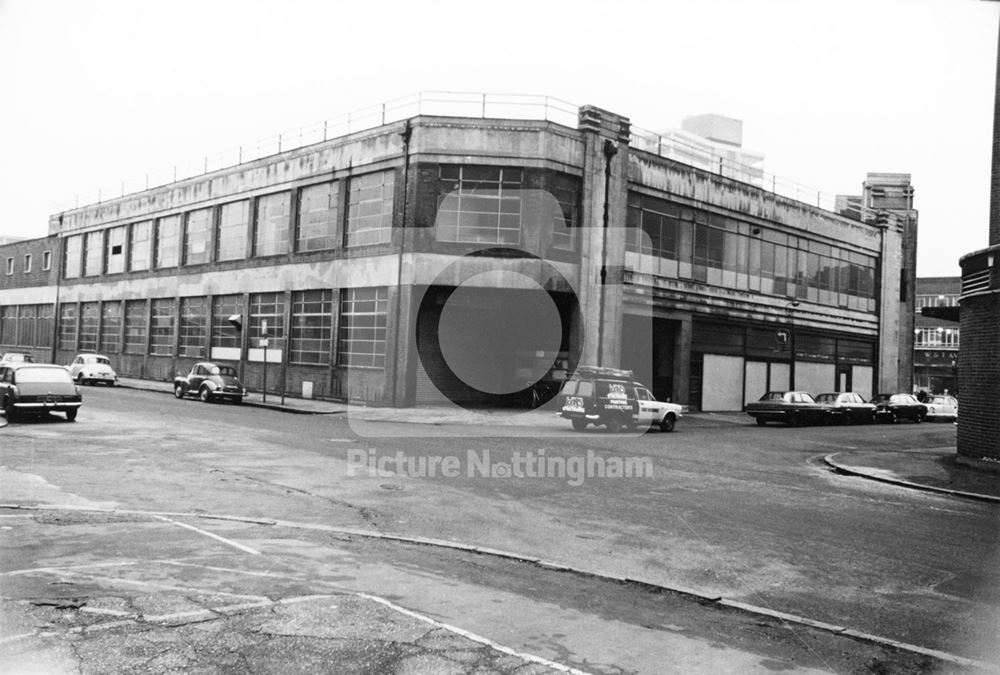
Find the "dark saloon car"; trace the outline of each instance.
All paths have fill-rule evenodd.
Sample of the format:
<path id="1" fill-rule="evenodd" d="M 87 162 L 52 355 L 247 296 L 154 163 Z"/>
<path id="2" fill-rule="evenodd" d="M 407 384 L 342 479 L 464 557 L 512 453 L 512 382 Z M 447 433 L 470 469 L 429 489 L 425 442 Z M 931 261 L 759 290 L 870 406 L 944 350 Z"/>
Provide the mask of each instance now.
<path id="1" fill-rule="evenodd" d="M 898 393 L 896 394 L 878 394 L 872 398 L 870 402 L 876 405 L 876 422 L 894 423 L 904 419 L 919 423 L 923 421 L 927 414 L 927 406 L 923 404 L 912 394 Z"/>
<path id="2" fill-rule="evenodd" d="M 187 376 L 178 375 L 174 380 L 174 395 L 180 399 L 187 395 L 195 395 L 205 402 L 209 402 L 217 400 L 227 400 L 239 403 L 247 393 L 239 380 L 235 369 L 230 366 L 217 364 L 209 362 L 200 362 L 193 365 Z"/>
<path id="3" fill-rule="evenodd" d="M 830 407 L 816 402 L 808 392 L 798 391 L 773 391 L 767 393 L 757 401 L 747 405 L 746 412 L 755 419 L 757 424 L 762 426 L 769 422 L 780 422 L 790 425 L 797 426 L 809 424 L 825 424 L 829 415 Z"/>
<path id="4" fill-rule="evenodd" d="M 819 394 L 816 398 L 817 403 L 829 406 L 829 422 L 833 424 L 870 424 L 874 421 L 876 406 L 870 403 L 866 403 L 863 397 L 859 394 L 851 392 L 842 392 L 838 393 L 827 393 Z"/>
<path id="5" fill-rule="evenodd" d="M 51 412 L 63 412 L 70 423 L 75 420 L 82 402 L 82 397 L 78 388 L 65 368 L 57 365 L 26 363 L 6 363 L 0 366 L 0 406 L 4 411 L 8 421 L 22 415 L 42 415 Z"/>

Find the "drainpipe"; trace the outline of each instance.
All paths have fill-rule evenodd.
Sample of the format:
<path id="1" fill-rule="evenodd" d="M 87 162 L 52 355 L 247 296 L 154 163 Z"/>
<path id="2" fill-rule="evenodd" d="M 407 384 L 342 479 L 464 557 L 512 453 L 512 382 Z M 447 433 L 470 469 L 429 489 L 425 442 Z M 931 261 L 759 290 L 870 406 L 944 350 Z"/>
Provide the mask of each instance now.
<path id="1" fill-rule="evenodd" d="M 603 152 L 605 160 L 605 174 L 604 197 L 602 230 L 602 242 L 599 295 L 598 334 L 597 355 L 597 366 L 603 366 L 603 349 L 605 302 L 605 286 L 607 279 L 607 242 L 609 230 L 609 225 L 611 166 L 612 159 L 617 153 L 617 148 L 614 142 L 609 139 L 604 139 Z"/>
<path id="2" fill-rule="evenodd" d="M 403 327 L 401 326 L 402 316 L 402 274 L 403 256 L 406 240 L 406 222 L 407 212 L 410 142 L 413 130 L 410 119 L 405 121 L 403 130 L 400 134 L 403 141 L 403 200 L 401 212 L 401 230 L 397 262 L 395 335 L 393 353 L 393 363 L 392 392 L 391 399 L 393 408 L 399 406 L 398 384 L 400 367 L 399 352 Z M 413 354 L 408 357 L 413 359 Z"/>

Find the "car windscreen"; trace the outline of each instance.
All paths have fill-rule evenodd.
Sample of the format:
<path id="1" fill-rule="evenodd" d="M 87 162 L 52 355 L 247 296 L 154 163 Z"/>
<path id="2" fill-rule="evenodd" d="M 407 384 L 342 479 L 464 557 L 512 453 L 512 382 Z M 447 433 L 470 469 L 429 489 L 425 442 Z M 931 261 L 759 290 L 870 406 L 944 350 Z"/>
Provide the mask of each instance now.
<path id="1" fill-rule="evenodd" d="M 14 380 L 18 383 L 71 383 L 72 381 L 68 372 L 60 368 L 21 368 L 16 371 Z"/>
<path id="2" fill-rule="evenodd" d="M 212 368 L 210 372 L 214 375 L 221 375 L 225 376 L 236 377 L 236 372 L 234 368 L 227 366 L 217 366 Z"/>
<path id="3" fill-rule="evenodd" d="M 89 364 L 95 364 L 110 365 L 110 360 L 105 357 L 92 356 L 86 358 L 85 362 Z"/>

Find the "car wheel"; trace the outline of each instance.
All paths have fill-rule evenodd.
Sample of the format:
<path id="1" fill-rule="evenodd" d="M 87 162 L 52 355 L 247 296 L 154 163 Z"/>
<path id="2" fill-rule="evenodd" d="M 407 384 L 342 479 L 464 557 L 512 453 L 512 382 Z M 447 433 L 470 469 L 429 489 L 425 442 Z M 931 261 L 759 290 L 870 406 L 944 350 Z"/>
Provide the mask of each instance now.
<path id="1" fill-rule="evenodd" d="M 184 397 L 185 391 L 182 385 L 178 384 L 175 384 L 174 389 L 174 394 L 176 398 L 181 399 Z"/>
<path id="2" fill-rule="evenodd" d="M 607 430 L 612 433 L 618 433 L 622 431 L 623 427 L 621 420 L 617 417 L 612 417 L 608 419 L 605 425 Z"/>
<path id="3" fill-rule="evenodd" d="M 85 384 L 82 372 L 77 375 L 76 380 L 77 384 L 81 385 Z"/>
<path id="4" fill-rule="evenodd" d="M 582 431 L 587 428 L 588 423 L 585 419 L 572 419 L 572 425 L 573 429 L 578 431 Z"/>
<path id="5" fill-rule="evenodd" d="M 918 412 L 915 417 L 914 421 L 918 424 L 924 421 L 924 416 L 922 415 Z"/>
<path id="6" fill-rule="evenodd" d="M 69 409 L 71 410 L 66 410 L 65 414 L 67 422 L 73 422 L 77 419 L 78 409 Z"/>
<path id="7" fill-rule="evenodd" d="M 895 424 L 898 422 L 898 418 L 896 414 L 896 413 L 893 412 L 888 419 L 888 423 Z"/>
<path id="8" fill-rule="evenodd" d="M 755 420 L 757 425 L 762 427 L 766 425 L 766 420 L 762 418 L 758 417 Z"/>
<path id="9" fill-rule="evenodd" d="M 207 403 L 212 400 L 210 392 L 207 387 L 202 387 L 199 392 L 199 397 L 201 401 Z"/>
<path id="10" fill-rule="evenodd" d="M 659 427 L 662 432 L 672 432 L 674 429 L 676 418 L 673 413 L 668 413 L 662 421 L 660 422 Z"/>
<path id="11" fill-rule="evenodd" d="M 6 418 L 8 422 L 12 421 L 16 415 L 16 410 L 12 402 L 8 401 L 4 406 L 4 411 Z"/>

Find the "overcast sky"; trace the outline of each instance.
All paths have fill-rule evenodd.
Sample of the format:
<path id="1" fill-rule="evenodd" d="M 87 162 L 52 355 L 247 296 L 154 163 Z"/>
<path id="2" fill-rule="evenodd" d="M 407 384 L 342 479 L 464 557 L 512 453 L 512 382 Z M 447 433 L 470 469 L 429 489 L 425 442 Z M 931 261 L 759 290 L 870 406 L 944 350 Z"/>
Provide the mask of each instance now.
<path id="1" fill-rule="evenodd" d="M 359 108 L 427 89 L 546 94 L 577 104 L 594 104 L 619 113 L 648 130 L 678 128 L 683 116 L 712 112 L 744 120 L 744 147 L 764 153 L 766 171 L 828 193 L 857 194 L 867 172 L 910 172 L 920 221 L 918 275 L 957 275 L 959 256 L 987 245 L 990 159 L 999 3 L 974 0 L 871 0 L 822 3 L 799 0 L 580 1 L 425 2 L 218 1 L 0 0 L 0 236 L 45 237 L 50 214 L 96 196 L 97 189 Z"/>

